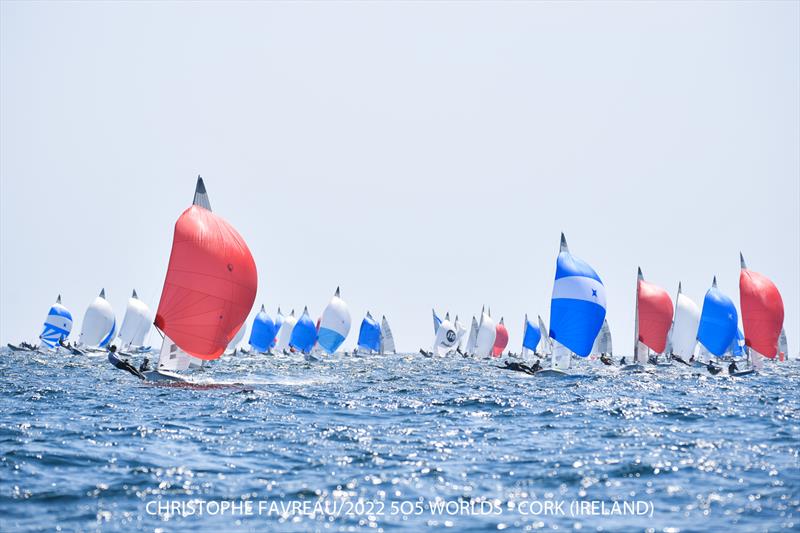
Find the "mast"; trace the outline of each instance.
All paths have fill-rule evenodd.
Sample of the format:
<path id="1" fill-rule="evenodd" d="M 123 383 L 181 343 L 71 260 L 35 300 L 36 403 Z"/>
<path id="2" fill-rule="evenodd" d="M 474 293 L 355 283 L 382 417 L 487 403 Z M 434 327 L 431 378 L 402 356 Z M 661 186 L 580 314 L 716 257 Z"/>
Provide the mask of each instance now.
<path id="1" fill-rule="evenodd" d="M 636 294 L 635 317 L 635 326 L 634 349 L 634 364 L 639 364 L 639 293 L 640 285 L 639 281 L 643 281 L 643 275 L 640 267 L 638 267 L 637 282 Z"/>

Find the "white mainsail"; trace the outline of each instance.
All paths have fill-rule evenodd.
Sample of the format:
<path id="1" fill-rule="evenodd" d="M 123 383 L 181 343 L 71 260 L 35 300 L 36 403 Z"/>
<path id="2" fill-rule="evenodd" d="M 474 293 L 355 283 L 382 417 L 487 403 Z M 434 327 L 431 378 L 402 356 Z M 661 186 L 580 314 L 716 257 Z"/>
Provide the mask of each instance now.
<path id="1" fill-rule="evenodd" d="M 474 351 L 477 356 L 482 357 L 487 357 L 491 355 L 496 338 L 496 326 L 492 318 L 487 313 L 483 313 L 481 319 L 478 330 L 475 349 Z"/>
<path id="2" fill-rule="evenodd" d="M 390 352 L 392 353 L 396 353 L 396 349 L 394 340 L 393 335 L 388 322 L 385 316 L 382 316 L 381 327 L 381 338 L 380 353 L 385 354 Z"/>
<path id="3" fill-rule="evenodd" d="M 143 346 L 145 335 L 149 332 L 152 322 L 152 318 L 149 307 L 142 301 L 138 298 L 135 288 L 131 296 L 128 301 L 124 318 L 118 334 L 119 342 L 118 349 L 124 349 L 133 346 Z"/>
<path id="4" fill-rule="evenodd" d="M 83 345 L 91 347 L 103 347 L 110 341 L 113 336 L 115 328 L 115 318 L 113 310 L 110 304 L 105 298 L 104 288 L 88 308 L 84 316 L 79 341 Z"/>
<path id="5" fill-rule="evenodd" d="M 457 350 L 461 349 L 465 339 L 467 331 L 465 326 L 460 322 L 456 314 L 454 326 L 456 330 L 457 334 L 457 339 L 456 344 L 454 349 Z"/>
<path id="6" fill-rule="evenodd" d="M 570 367 L 572 356 L 572 352 L 567 348 L 558 342 L 556 341 L 552 341 L 553 346 L 551 360 L 551 368 L 555 370 L 565 371 L 569 369 Z"/>
<path id="7" fill-rule="evenodd" d="M 290 314 L 284 318 L 284 320 L 278 333 L 278 339 L 276 345 L 276 350 L 281 351 L 288 349 L 293 329 L 297 321 L 297 317 L 295 317 L 295 312 L 293 309 Z"/>
<path id="8" fill-rule="evenodd" d="M 593 345 L 591 355 L 613 354 L 612 345 L 612 341 L 610 329 L 607 320 L 604 319 L 604 321 L 600 331 L 597 336 Z"/>
<path id="9" fill-rule="evenodd" d="M 671 353 L 687 361 L 691 358 L 694 353 L 697 342 L 697 335 L 701 312 L 699 307 L 689 297 L 682 293 L 682 288 L 680 282 L 675 302 L 675 313 L 670 338 L 671 345 L 672 349 Z"/>
<path id="10" fill-rule="evenodd" d="M 159 371 L 168 371 L 173 372 L 186 370 L 193 366 L 197 367 L 202 366 L 202 361 L 186 353 L 177 346 L 170 338 L 165 336 L 162 344 L 157 367 Z"/>
<path id="11" fill-rule="evenodd" d="M 476 346 L 478 330 L 479 329 L 477 319 L 473 316 L 466 346 L 466 354 L 473 354 Z"/>
<path id="12" fill-rule="evenodd" d="M 538 321 L 541 338 L 540 342 L 539 347 L 541 355 L 548 355 L 552 354 L 553 350 L 553 342 L 549 335 L 549 332 L 541 316 L 538 316 Z"/>

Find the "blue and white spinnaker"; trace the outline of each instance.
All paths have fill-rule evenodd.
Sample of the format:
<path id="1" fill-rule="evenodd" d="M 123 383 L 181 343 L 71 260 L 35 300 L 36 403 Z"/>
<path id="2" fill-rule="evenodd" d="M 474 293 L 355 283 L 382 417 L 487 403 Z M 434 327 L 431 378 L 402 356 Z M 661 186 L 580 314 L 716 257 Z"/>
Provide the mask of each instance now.
<path id="1" fill-rule="evenodd" d="M 359 336 L 357 345 L 359 350 L 367 351 L 371 353 L 375 353 L 380 351 L 381 343 L 381 327 L 374 319 L 369 311 L 368 311 L 365 317 L 362 321 L 359 332 Z"/>
<path id="2" fill-rule="evenodd" d="M 290 339 L 289 346 L 305 354 L 310 353 L 316 342 L 317 338 L 317 334 L 316 327 L 309 315 L 307 307 L 305 307 L 303 313 L 293 328 Z"/>
<path id="3" fill-rule="evenodd" d="M 711 288 L 706 293 L 703 304 L 697 336 L 697 340 L 711 353 L 716 356 L 722 356 L 728 349 L 736 337 L 738 326 L 738 315 L 735 305 L 731 299 L 720 291 L 717 287 L 716 277 L 714 277 Z"/>
<path id="4" fill-rule="evenodd" d="M 88 308 L 84 316 L 79 341 L 82 345 L 89 347 L 103 348 L 110 342 L 114 335 L 116 328 L 116 324 L 114 312 L 110 304 L 105 298 L 104 288 Z"/>
<path id="5" fill-rule="evenodd" d="M 254 319 L 249 340 L 249 344 L 251 348 L 258 352 L 267 352 L 271 347 L 275 340 L 277 329 L 275 324 L 266 312 L 263 303 L 261 309 Z"/>
<path id="6" fill-rule="evenodd" d="M 347 337 L 351 326 L 351 318 L 346 303 L 341 299 L 339 286 L 329 303 L 324 310 L 320 320 L 319 335 L 318 341 L 321 348 L 329 354 L 334 354 Z"/>
<path id="7" fill-rule="evenodd" d="M 523 341 L 521 353 L 524 358 L 529 350 L 531 352 L 536 352 L 538 346 L 541 339 L 541 333 L 538 327 L 533 325 L 529 320 L 527 314 L 525 316 Z"/>
<path id="8" fill-rule="evenodd" d="M 572 255 L 569 251 L 565 237 L 562 232 L 550 312 L 550 337 L 559 344 L 579 356 L 586 357 L 591 353 L 592 346 L 602 326 L 606 313 L 606 292 L 600 277 L 589 264 Z"/>
<path id="9" fill-rule="evenodd" d="M 43 345 L 51 349 L 59 345 L 59 341 L 62 339 L 66 340 L 70 334 L 73 323 L 72 316 L 69 310 L 61 304 L 61 295 L 58 295 L 56 303 L 51 306 L 46 319 L 44 323 L 42 332 L 39 337 Z"/>

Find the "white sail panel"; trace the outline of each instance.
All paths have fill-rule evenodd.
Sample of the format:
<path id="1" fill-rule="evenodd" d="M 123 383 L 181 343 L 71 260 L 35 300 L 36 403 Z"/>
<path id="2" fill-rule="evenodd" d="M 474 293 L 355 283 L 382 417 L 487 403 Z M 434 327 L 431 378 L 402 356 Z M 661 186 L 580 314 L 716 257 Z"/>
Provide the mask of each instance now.
<path id="1" fill-rule="evenodd" d="M 289 343 L 291 339 L 292 332 L 297 322 L 294 310 L 293 310 L 290 315 L 285 317 L 278 333 L 278 337 L 276 345 L 276 349 L 279 351 L 287 350 L 289 347 Z"/>
<path id="2" fill-rule="evenodd" d="M 394 340 L 393 335 L 388 322 L 384 315 L 381 322 L 381 341 L 380 352 L 381 354 L 392 353 L 396 353 L 396 349 Z"/>
<path id="3" fill-rule="evenodd" d="M 128 301 L 124 318 L 118 334 L 120 343 L 119 348 L 125 348 L 131 346 L 142 346 L 144 341 L 145 336 L 149 331 L 152 322 L 152 318 L 149 307 L 137 297 L 135 290 Z"/>
<path id="4" fill-rule="evenodd" d="M 671 339 L 672 347 L 672 353 L 687 361 L 694 353 L 697 342 L 697 335 L 701 312 L 699 307 L 689 298 L 684 294 L 680 293 L 680 288 L 676 298 L 675 313 L 673 322 Z"/>
<path id="5" fill-rule="evenodd" d="M 450 321 L 448 316 L 440 324 L 436 332 L 433 347 L 433 353 L 440 356 L 444 356 L 449 352 L 455 349 L 458 341 L 458 335 L 454 326 Z"/>
<path id="6" fill-rule="evenodd" d="M 335 294 L 324 310 L 319 323 L 318 341 L 320 346 L 328 353 L 333 353 L 339 348 L 346 338 L 349 333 L 351 326 L 351 317 L 347 306 L 340 296 L 340 289 L 337 287 Z"/>
<path id="7" fill-rule="evenodd" d="M 79 342 L 83 345 L 91 347 L 97 347 L 107 344 L 108 340 L 113 333 L 115 326 L 115 318 L 113 310 L 110 304 L 105 298 L 105 294 L 102 290 L 100 295 L 94 300 L 85 313 L 79 338 Z"/>
<path id="8" fill-rule="evenodd" d="M 226 350 L 230 351 L 234 351 L 237 347 L 244 337 L 247 329 L 246 323 L 243 323 L 232 340 L 229 343 Z"/>
<path id="9" fill-rule="evenodd" d="M 487 357 L 491 355 L 496 338 L 496 326 L 492 318 L 487 314 L 483 312 L 478 329 L 475 350 L 475 354 L 480 357 Z"/>
<path id="10" fill-rule="evenodd" d="M 477 336 L 479 327 L 476 319 L 473 315 L 472 319 L 470 329 L 466 346 L 466 353 L 470 354 L 474 353 L 477 340 Z"/>
<path id="11" fill-rule="evenodd" d="M 191 366 L 201 366 L 202 361 L 189 355 L 180 349 L 170 338 L 165 336 L 162 345 L 158 362 L 158 370 L 169 371 L 173 372 L 178 371 L 185 371 Z"/>
<path id="12" fill-rule="evenodd" d="M 572 354 L 570 350 L 556 341 L 554 340 L 551 359 L 551 367 L 556 370 L 565 371 L 569 369 L 571 364 Z"/>

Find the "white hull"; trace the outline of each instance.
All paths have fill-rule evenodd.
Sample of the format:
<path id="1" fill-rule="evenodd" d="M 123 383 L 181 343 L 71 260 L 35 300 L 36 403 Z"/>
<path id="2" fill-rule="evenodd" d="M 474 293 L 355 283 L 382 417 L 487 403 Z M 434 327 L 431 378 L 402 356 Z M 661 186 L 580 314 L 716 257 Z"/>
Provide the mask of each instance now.
<path id="1" fill-rule="evenodd" d="M 144 372 L 143 371 L 146 381 L 156 383 L 187 383 L 191 381 L 188 378 L 177 373 L 166 371 L 153 370 Z"/>
<path id="2" fill-rule="evenodd" d="M 624 366 L 620 368 L 621 371 L 628 372 L 644 372 L 645 369 L 643 365 L 637 364 L 630 364 Z"/>
<path id="3" fill-rule="evenodd" d="M 566 377 L 572 375 L 562 370 L 552 369 L 544 369 L 536 372 L 535 374 L 536 376 L 551 377 Z"/>

